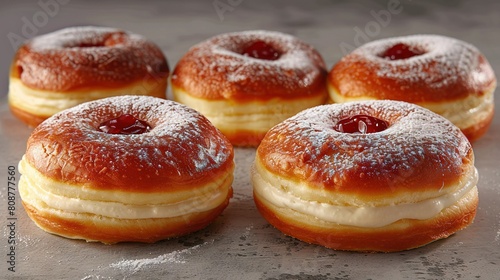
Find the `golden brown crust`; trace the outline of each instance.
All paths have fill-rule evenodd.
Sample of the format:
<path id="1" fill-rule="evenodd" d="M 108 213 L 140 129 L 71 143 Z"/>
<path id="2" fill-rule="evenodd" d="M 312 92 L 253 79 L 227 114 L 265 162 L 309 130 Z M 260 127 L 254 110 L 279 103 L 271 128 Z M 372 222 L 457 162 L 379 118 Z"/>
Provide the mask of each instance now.
<path id="1" fill-rule="evenodd" d="M 370 200 L 390 198 L 417 191 L 434 191 L 453 186 L 473 167 L 474 157 L 471 145 L 458 128 L 440 116 L 418 106 L 404 102 L 384 100 L 325 105 L 316 107 L 302 112 L 276 126 L 267 133 L 257 150 L 256 160 L 270 172 L 278 176 L 304 182 L 326 194 L 351 194 L 362 200 Z M 336 123 L 343 118 L 360 114 L 366 114 L 389 122 L 390 127 L 382 132 L 362 135 L 339 132 L 333 129 Z"/>
<path id="2" fill-rule="evenodd" d="M 324 227 L 312 225 L 307 221 L 313 217 L 305 217 L 303 221 L 290 218 L 285 210 L 265 205 L 254 193 L 254 198 L 257 208 L 266 220 L 285 234 L 291 236 L 308 243 L 317 244 L 330 248 L 340 250 L 371 252 L 390 252 L 407 250 L 419 247 L 440 239 L 445 238 L 471 224 L 476 214 L 478 201 L 477 191 L 472 201 L 462 207 L 449 207 L 433 218 L 425 220 L 413 220 L 407 219 L 379 228 L 364 228 L 331 224 Z"/>
<path id="3" fill-rule="evenodd" d="M 474 219 L 478 203 L 477 178 L 472 147 L 459 128 L 440 116 L 419 106 L 401 101 L 379 100 L 326 105 L 306 110 L 276 126 L 267 133 L 257 150 L 252 176 L 254 187 L 254 199 L 258 209 L 271 224 L 286 234 L 307 242 L 341 250 L 390 252 L 415 248 L 448 236 L 470 224 Z M 356 115 L 366 115 L 386 121 L 390 127 L 378 132 L 365 134 L 340 132 L 334 128 L 339 121 Z M 431 205 L 443 206 L 432 209 Z"/>
<path id="4" fill-rule="evenodd" d="M 169 182 L 170 191 L 195 188 L 223 175 L 232 170 L 234 154 L 231 144 L 207 119 L 197 112 L 183 105 L 170 101 L 152 97 L 140 96 L 120 96 L 89 102 L 64 111 L 52 117 L 35 128 L 28 140 L 25 158 L 30 165 L 47 177 L 56 181 L 79 186 L 84 185 L 89 188 L 108 190 L 119 190 L 127 192 L 150 192 L 165 191 L 165 182 Z M 150 132 L 134 135 L 107 134 L 98 130 L 99 125 L 103 122 L 127 113 L 150 124 L 153 128 Z"/>
<path id="5" fill-rule="evenodd" d="M 326 88 L 326 71 L 325 64 L 319 53 L 310 45 L 292 36 L 278 32 L 262 31 L 247 31 L 221 34 L 192 47 L 180 60 L 174 69 L 171 81 L 175 100 L 194 108 L 209 118 L 230 140 L 233 145 L 242 146 L 257 146 L 267 131 L 273 126 L 304 109 L 323 104 L 329 94 Z M 279 58 L 273 61 L 253 58 L 242 54 L 249 45 L 261 41 L 271 46 L 280 53 Z M 228 102 L 223 110 L 217 102 Z"/>
<path id="6" fill-rule="evenodd" d="M 35 128 L 28 140 L 26 153 L 20 163 L 21 172 L 20 191 L 26 211 L 39 227 L 49 232 L 70 238 L 109 243 L 132 241 L 139 242 L 152 242 L 189 233 L 207 226 L 224 210 L 232 196 L 234 153 L 231 144 L 206 118 L 192 109 L 169 100 L 147 96 L 119 96 L 85 103 L 54 115 Z M 100 123 L 128 114 L 151 125 L 151 130 L 141 134 L 109 134 L 99 130 Z"/>
<path id="7" fill-rule="evenodd" d="M 31 219 L 42 229 L 48 232 L 69 238 L 76 239 L 84 239 L 88 241 L 99 241 L 103 243 L 110 244 L 121 242 L 141 242 L 150 243 L 169 238 L 181 236 L 204 228 L 214 221 L 228 205 L 230 197 L 232 197 L 232 188 L 225 201 L 217 207 L 208 211 L 170 218 L 144 219 L 115 219 L 97 216 L 89 214 L 79 214 L 72 217 L 74 218 L 63 217 L 53 214 L 41 211 L 23 202 L 23 205 Z"/>
<path id="8" fill-rule="evenodd" d="M 20 47 L 16 53 L 10 68 L 10 79 L 9 104 L 14 115 L 30 126 L 34 127 L 53 114 L 78 104 L 106 97 L 121 95 L 147 95 L 165 98 L 169 71 L 168 63 L 160 48 L 153 43 L 138 35 L 116 29 L 91 26 L 68 28 L 34 38 Z M 16 82 L 15 91 L 12 85 Z"/>
<path id="9" fill-rule="evenodd" d="M 385 66 L 381 65 L 375 65 L 358 58 L 347 57 L 336 64 L 328 74 L 328 84 L 342 96 L 371 99 L 384 99 L 405 101 L 413 103 L 434 102 L 439 102 L 445 100 L 459 100 L 470 95 L 482 95 L 489 91 L 497 83 L 491 67 L 479 66 L 482 69 L 486 69 L 485 77 L 487 77 L 486 81 L 480 84 L 472 83 L 468 80 L 460 79 L 455 83 L 445 84 L 439 88 L 422 82 L 417 82 L 403 81 L 399 79 L 387 77 L 382 77 L 376 74 Z M 486 59 L 481 59 L 483 64 L 487 63 Z"/>
<path id="10" fill-rule="evenodd" d="M 494 71 L 484 55 L 475 47 L 465 42 L 451 38 L 437 35 L 414 35 L 377 40 L 364 45 L 345 56 L 333 66 L 328 75 L 328 85 L 330 93 L 330 97 L 333 102 L 342 102 L 369 99 L 384 99 L 405 101 L 417 104 L 441 114 L 450 120 L 461 129 L 470 141 L 477 140 L 486 132 L 491 122 L 493 112 L 485 113 L 487 106 L 494 107 L 492 95 L 497 83 Z M 421 54 L 406 59 L 392 60 L 383 57 L 384 51 L 398 44 L 404 44 L 413 49 L 420 50 Z M 435 110 L 438 104 L 442 104 L 441 111 Z M 480 105 L 475 101 L 480 100 Z"/>
<path id="11" fill-rule="evenodd" d="M 450 38 L 434 35 L 415 35 L 413 36 L 399 37 L 375 41 L 363 46 L 342 58 L 331 70 L 328 75 L 328 84 L 342 96 L 375 99 L 389 99 L 417 103 L 459 100 L 471 95 L 481 96 L 490 91 L 497 82 L 492 68 L 484 56 L 474 47 L 464 42 Z M 401 42 L 425 50 L 425 54 L 408 59 L 393 61 L 379 57 L 385 50 L 394 45 Z"/>
<path id="12" fill-rule="evenodd" d="M 494 114 L 494 110 L 492 110 L 488 117 L 482 121 L 478 121 L 473 125 L 464 129 L 461 130 L 470 142 L 473 142 L 482 137 L 488 130 L 493 120 Z"/>
<path id="13" fill-rule="evenodd" d="M 171 81 L 174 86 L 193 96 L 210 100 L 227 99 L 243 102 L 247 100 L 267 100 L 277 97 L 288 99 L 301 98 L 305 96 L 322 94 L 326 96 L 326 77 L 327 73 L 324 62 L 320 55 L 313 47 L 298 39 L 291 36 L 276 32 L 253 31 L 224 34 L 214 37 L 193 47 L 183 56 L 174 69 Z M 240 55 L 244 48 L 256 40 L 262 40 L 279 50 L 282 55 L 278 60 L 269 62 Z"/>
<path id="14" fill-rule="evenodd" d="M 96 89 L 108 89 L 119 88 L 143 80 L 166 80 L 169 74 L 169 68 L 166 60 L 160 48 L 140 36 L 116 29 L 95 27 L 80 27 L 63 29 L 56 32 L 37 37 L 20 47 L 15 56 L 11 69 L 11 77 L 20 78 L 25 85 L 34 89 L 62 92 L 82 91 Z"/>

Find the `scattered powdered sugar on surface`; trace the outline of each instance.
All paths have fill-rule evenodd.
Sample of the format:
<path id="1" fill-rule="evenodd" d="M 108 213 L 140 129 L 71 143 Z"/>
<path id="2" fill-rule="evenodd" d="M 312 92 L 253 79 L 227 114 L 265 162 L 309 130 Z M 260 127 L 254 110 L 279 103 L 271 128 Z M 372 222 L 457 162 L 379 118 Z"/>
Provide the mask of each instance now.
<path id="1" fill-rule="evenodd" d="M 42 241 L 41 240 L 41 239 L 37 237 L 34 237 L 30 235 L 18 235 L 17 238 L 17 242 L 20 244 L 22 244 L 27 247 L 34 246 Z"/>
<path id="2" fill-rule="evenodd" d="M 468 76 L 475 72 L 479 62 L 479 51 L 472 45 L 456 39 L 438 35 L 414 35 L 378 40 L 366 44 L 355 50 L 344 59 L 348 60 L 359 61 L 366 61 L 373 66 L 378 76 L 388 78 L 402 80 L 413 83 L 424 83 L 434 88 L 438 88 L 450 85 L 457 82 L 457 80 L 468 80 Z M 380 56 L 389 48 L 399 43 L 402 43 L 424 51 L 425 53 L 407 59 L 389 60 Z"/>
<path id="3" fill-rule="evenodd" d="M 190 175 L 191 177 L 202 176 L 226 163 L 230 158 L 232 146 L 208 120 L 192 109 L 172 101 L 152 97 L 138 96 L 120 96 L 89 102 L 58 113 L 41 124 L 34 132 L 29 141 L 34 141 L 26 152 L 36 158 L 35 163 L 40 159 L 41 169 L 51 165 L 58 168 L 64 164 L 62 174 L 66 174 L 91 173 L 103 180 L 109 175 L 109 181 L 126 180 L 127 176 L 141 176 L 145 178 L 157 176 L 161 173 L 170 177 Z M 99 124 L 115 117 L 128 113 L 152 125 L 152 129 L 148 133 L 130 135 L 108 134 L 98 130 Z M 130 169 L 127 164 L 134 163 L 135 169 Z M 82 166 L 71 166 L 70 163 L 78 163 Z M 137 174 L 129 174 L 136 169 Z M 31 140 L 34 136 L 36 140 Z"/>
<path id="4" fill-rule="evenodd" d="M 188 53 L 182 58 L 176 69 L 172 78 L 174 81 L 180 77 L 174 74 L 186 71 L 191 74 L 182 74 L 183 78 L 194 87 L 213 87 L 221 87 L 221 95 L 230 94 L 232 86 L 236 86 L 252 88 L 255 84 L 272 86 L 278 86 L 289 89 L 292 95 L 294 89 L 308 87 L 325 73 L 325 63 L 317 51 L 311 46 L 293 36 L 277 32 L 256 30 L 252 31 L 236 32 L 219 35 L 192 47 Z M 281 55 L 277 60 L 270 60 L 258 59 L 243 55 L 244 48 L 258 40 L 263 41 L 279 51 Z M 269 94 L 265 91 L 260 94 Z M 260 92 L 253 92 L 254 95 Z"/>
<path id="5" fill-rule="evenodd" d="M 183 263 L 187 262 L 183 258 L 183 254 L 187 253 L 191 249 L 184 249 L 186 250 L 176 251 L 153 258 L 143 259 L 128 260 L 124 260 L 114 263 L 110 264 L 110 267 L 114 268 L 131 270 L 134 271 L 138 271 L 147 266 L 156 265 L 164 263 Z"/>
<path id="6" fill-rule="evenodd" d="M 165 265 L 171 264 L 175 265 L 179 264 L 183 265 L 189 262 L 189 257 L 201 248 L 212 243 L 213 243 L 213 240 L 185 249 L 178 250 L 156 256 L 157 257 L 133 259 L 123 259 L 112 263 L 106 266 L 99 266 L 91 271 L 96 274 L 87 275 L 82 278 L 82 280 L 93 279 L 116 279 L 116 270 L 120 271 L 126 279 L 139 273 L 142 271 L 154 268 L 157 269 L 165 269 Z M 106 275 L 114 275 L 113 277 L 109 277 Z"/>
<path id="7" fill-rule="evenodd" d="M 416 105 L 395 101 L 364 101 L 320 106 L 306 110 L 287 120 L 271 129 L 259 148 L 267 152 L 265 161 L 285 172 L 294 174 L 300 177 L 309 172 L 308 176 L 317 176 L 326 183 L 340 184 L 343 177 L 348 174 L 364 177 L 367 181 L 374 180 L 386 180 L 390 187 L 392 173 L 405 177 L 416 176 L 421 167 L 433 166 L 445 174 L 463 165 L 462 161 L 471 150 L 471 146 L 459 129 L 442 117 Z M 339 120 L 359 114 L 367 114 L 388 121 L 391 127 L 381 132 L 366 134 L 341 133 L 333 129 Z"/>
<path id="8" fill-rule="evenodd" d="M 191 248 L 175 251 L 152 258 L 148 258 L 128 260 L 123 260 L 110 264 L 109 267 L 111 268 L 130 271 L 134 273 L 146 268 L 157 265 L 170 263 L 177 264 L 183 264 L 187 262 L 186 257 L 190 255 L 197 250 L 203 246 L 209 244 L 206 241 L 205 243 L 191 247 Z"/>

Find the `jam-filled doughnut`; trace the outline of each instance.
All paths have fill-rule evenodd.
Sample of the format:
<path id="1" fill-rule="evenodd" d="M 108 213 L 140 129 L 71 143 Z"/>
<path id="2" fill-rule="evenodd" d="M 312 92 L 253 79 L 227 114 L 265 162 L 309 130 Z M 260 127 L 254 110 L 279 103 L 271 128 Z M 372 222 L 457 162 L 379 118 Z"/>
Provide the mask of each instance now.
<path id="1" fill-rule="evenodd" d="M 262 215 L 273 225 L 286 234 L 307 242 L 341 250 L 390 252 L 415 248 L 448 236 L 469 225 L 475 217 L 478 201 L 477 176 L 471 144 L 459 129 L 446 119 L 418 105 L 397 101 L 364 101 L 325 105 L 306 110 L 272 128 L 258 147 L 252 174 L 255 202 Z"/>
<path id="2" fill-rule="evenodd" d="M 484 56 L 477 48 L 468 43 L 452 38 L 436 35 L 413 35 L 379 40 L 371 42 L 360 47 L 344 57 L 331 69 L 328 78 L 330 97 L 332 101 L 337 103 L 367 99 L 387 99 L 404 101 L 414 103 L 427 108 L 443 116 L 459 127 L 471 141 L 481 137 L 487 130 L 492 120 L 494 111 L 493 93 L 496 86 L 496 78 L 492 68 Z"/>
<path id="3" fill-rule="evenodd" d="M 35 128 L 27 143 L 27 150 L 20 163 L 21 175 L 19 189 L 23 204 L 29 216 L 39 227 L 48 232 L 69 238 L 110 243 L 129 241 L 152 242 L 189 233 L 203 228 L 213 221 L 226 207 L 232 194 L 233 168 L 233 148 L 229 141 L 204 117 L 192 109 L 180 104 L 160 98 L 141 96 L 120 96 L 91 101 L 63 111 L 51 117 Z"/>
<path id="4" fill-rule="evenodd" d="M 171 80 L 174 99 L 195 109 L 202 113 L 236 145 L 243 146 L 256 146 L 271 127 L 304 109 L 325 103 L 327 96 L 325 63 L 319 53 L 310 45 L 293 36 L 277 32 L 265 31 L 246 31 L 218 35 L 196 45 L 184 55 L 174 69 Z"/>
<path id="5" fill-rule="evenodd" d="M 86 26 L 67 28 L 51 33 L 35 37 L 20 47 L 16 53 L 10 69 L 9 93 L 8 95 L 10 108 L 13 114 L 24 122 L 31 126 L 35 126 L 55 113 L 82 103 L 102 98 L 127 94 L 140 95 L 147 95 L 165 98 L 169 69 L 166 58 L 158 46 L 139 35 L 113 28 Z"/>

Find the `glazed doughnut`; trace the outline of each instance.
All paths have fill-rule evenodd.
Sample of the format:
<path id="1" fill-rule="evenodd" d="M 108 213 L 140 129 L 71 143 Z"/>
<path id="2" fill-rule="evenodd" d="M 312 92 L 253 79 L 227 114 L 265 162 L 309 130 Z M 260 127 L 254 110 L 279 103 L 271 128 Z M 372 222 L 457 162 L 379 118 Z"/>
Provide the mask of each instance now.
<path id="1" fill-rule="evenodd" d="M 169 69 L 166 59 L 161 50 L 156 45 L 139 35 L 112 28 L 86 26 L 67 28 L 48 34 L 36 37 L 21 46 L 16 53 L 10 69 L 9 93 L 8 95 L 10 108 L 13 114 L 27 124 L 34 127 L 53 114 L 81 103 L 102 98 L 127 94 L 138 95 L 147 95 L 165 98 Z"/>
<path id="2" fill-rule="evenodd" d="M 319 53 L 310 45 L 290 35 L 267 31 L 247 31 L 218 35 L 194 46 L 183 56 L 174 69 L 171 79 L 174 100 L 187 105 L 201 112 L 218 128 L 225 134 L 234 145 L 243 146 L 256 146 L 271 127 L 304 109 L 325 103 L 328 97 L 325 64 Z"/>
<path id="3" fill-rule="evenodd" d="M 339 250 L 386 252 L 405 250 L 415 248 L 448 236 L 472 223 L 475 216 L 478 202 L 477 183 L 477 171 L 474 165 L 474 155 L 470 143 L 460 130 L 445 118 L 417 105 L 399 101 L 382 100 L 353 102 L 320 106 L 306 110 L 272 128 L 258 147 L 252 174 L 255 202 L 263 217 L 284 233 L 304 241 Z"/>
<path id="4" fill-rule="evenodd" d="M 367 99 L 387 99 L 404 101 L 414 103 L 427 108 L 443 116 L 459 127 L 470 141 L 476 140 L 486 132 L 492 121 L 494 110 L 493 93 L 496 86 L 496 77 L 489 63 L 477 48 L 465 42 L 455 39 L 437 35 L 414 35 L 373 41 L 360 47 L 341 59 L 331 70 L 328 77 L 329 90 L 332 101 L 337 103 Z"/>
<path id="5" fill-rule="evenodd" d="M 234 164 L 232 145 L 207 119 L 194 110 L 175 102 L 148 96 L 120 96 L 91 101 L 63 111 L 54 115 L 35 128 L 27 143 L 27 150 L 19 165 L 21 175 L 19 189 L 23 204 L 29 216 L 39 227 L 48 232 L 69 238 L 103 242 L 109 244 L 126 241 L 143 242 L 152 242 L 189 233 L 206 227 L 225 209 L 231 196 Z"/>

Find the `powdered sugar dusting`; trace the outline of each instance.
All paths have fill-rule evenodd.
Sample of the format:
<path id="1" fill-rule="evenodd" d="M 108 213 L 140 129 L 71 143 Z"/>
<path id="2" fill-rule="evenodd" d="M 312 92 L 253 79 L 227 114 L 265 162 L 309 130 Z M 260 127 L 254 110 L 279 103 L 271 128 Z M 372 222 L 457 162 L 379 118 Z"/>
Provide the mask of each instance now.
<path id="1" fill-rule="evenodd" d="M 134 182 L 143 179 L 147 182 L 159 180 L 173 179 L 188 175 L 194 180 L 218 169 L 232 159 L 232 146 L 211 123 L 197 112 L 183 105 L 171 101 L 158 98 L 141 96 L 121 96 L 85 103 L 57 114 L 42 123 L 33 133 L 29 141 L 29 148 L 26 153 L 31 163 L 39 170 L 61 169 L 62 180 L 85 180 L 89 177 L 108 185 L 119 184 L 129 185 L 127 179 L 133 178 Z M 142 134 L 124 135 L 103 133 L 97 129 L 100 123 L 126 113 L 131 114 L 137 118 L 147 122 L 153 127 L 150 131 Z"/>
<path id="2" fill-rule="evenodd" d="M 29 42 L 31 48 L 36 51 L 77 47 L 82 44 L 89 45 L 101 45 L 108 36 L 113 33 L 124 32 L 118 29 L 106 27 L 86 26 L 79 26 L 77 27 L 69 27 L 50 33 L 36 37 Z"/>
<path id="3" fill-rule="evenodd" d="M 112 28 L 88 26 L 82 27 L 71 27 L 36 37 L 26 43 L 18 52 L 16 64 L 22 68 L 21 75 L 21 80 L 29 86 L 48 90 L 65 91 L 83 86 L 88 87 L 97 86 L 103 83 L 109 86 L 116 82 L 122 83 L 133 82 L 139 79 L 165 79 L 169 72 L 167 61 L 162 52 L 156 45 L 139 35 Z"/>
<path id="4" fill-rule="evenodd" d="M 472 45 L 456 39 L 437 35 L 414 35 L 380 40 L 371 42 L 357 49 L 345 59 L 350 60 L 363 60 L 373 65 L 374 69 L 379 77 L 394 79 L 399 80 L 403 80 L 407 83 L 422 83 L 427 85 L 432 88 L 436 88 L 445 87 L 453 84 L 460 80 L 468 80 L 470 73 L 474 73 L 479 64 L 479 51 Z M 415 56 L 407 59 L 391 60 L 381 57 L 385 50 L 399 43 L 402 43 L 424 51 L 424 54 Z"/>
<path id="5" fill-rule="evenodd" d="M 338 188 L 350 188 L 343 181 L 344 176 L 365 180 L 368 187 L 373 181 L 384 181 L 389 188 L 396 184 L 394 176 L 403 177 L 409 180 L 406 184 L 415 178 L 425 176 L 425 170 L 434 170 L 432 173 L 445 178 L 457 170 L 461 170 L 462 162 L 470 153 L 471 145 L 457 127 L 442 117 L 417 105 L 396 101 L 366 101 L 320 106 L 302 112 L 271 129 L 259 148 L 259 155 L 265 155 L 265 163 L 293 176 L 319 182 Z M 370 115 L 389 122 L 391 127 L 381 132 L 368 134 L 354 134 L 337 132 L 334 128 L 338 121 L 358 114 Z M 430 184 L 441 187 L 442 182 L 441 178 L 429 178 L 419 179 L 423 181 L 429 180 Z"/>
<path id="6" fill-rule="evenodd" d="M 311 46 L 293 36 L 277 32 L 257 30 L 251 31 L 228 33 L 216 36 L 195 46 L 183 57 L 175 70 L 172 79 L 172 83 L 184 83 L 190 93 L 196 95 L 201 93 L 206 95 L 207 87 L 228 99 L 236 91 L 245 91 L 251 94 L 258 95 L 269 94 L 270 91 L 261 88 L 279 87 L 289 95 L 293 95 L 296 90 L 309 87 L 316 81 L 326 78 L 325 64 L 318 52 Z M 256 41 L 262 41 L 276 49 L 282 55 L 276 60 L 256 59 L 242 54 L 245 47 Z"/>

